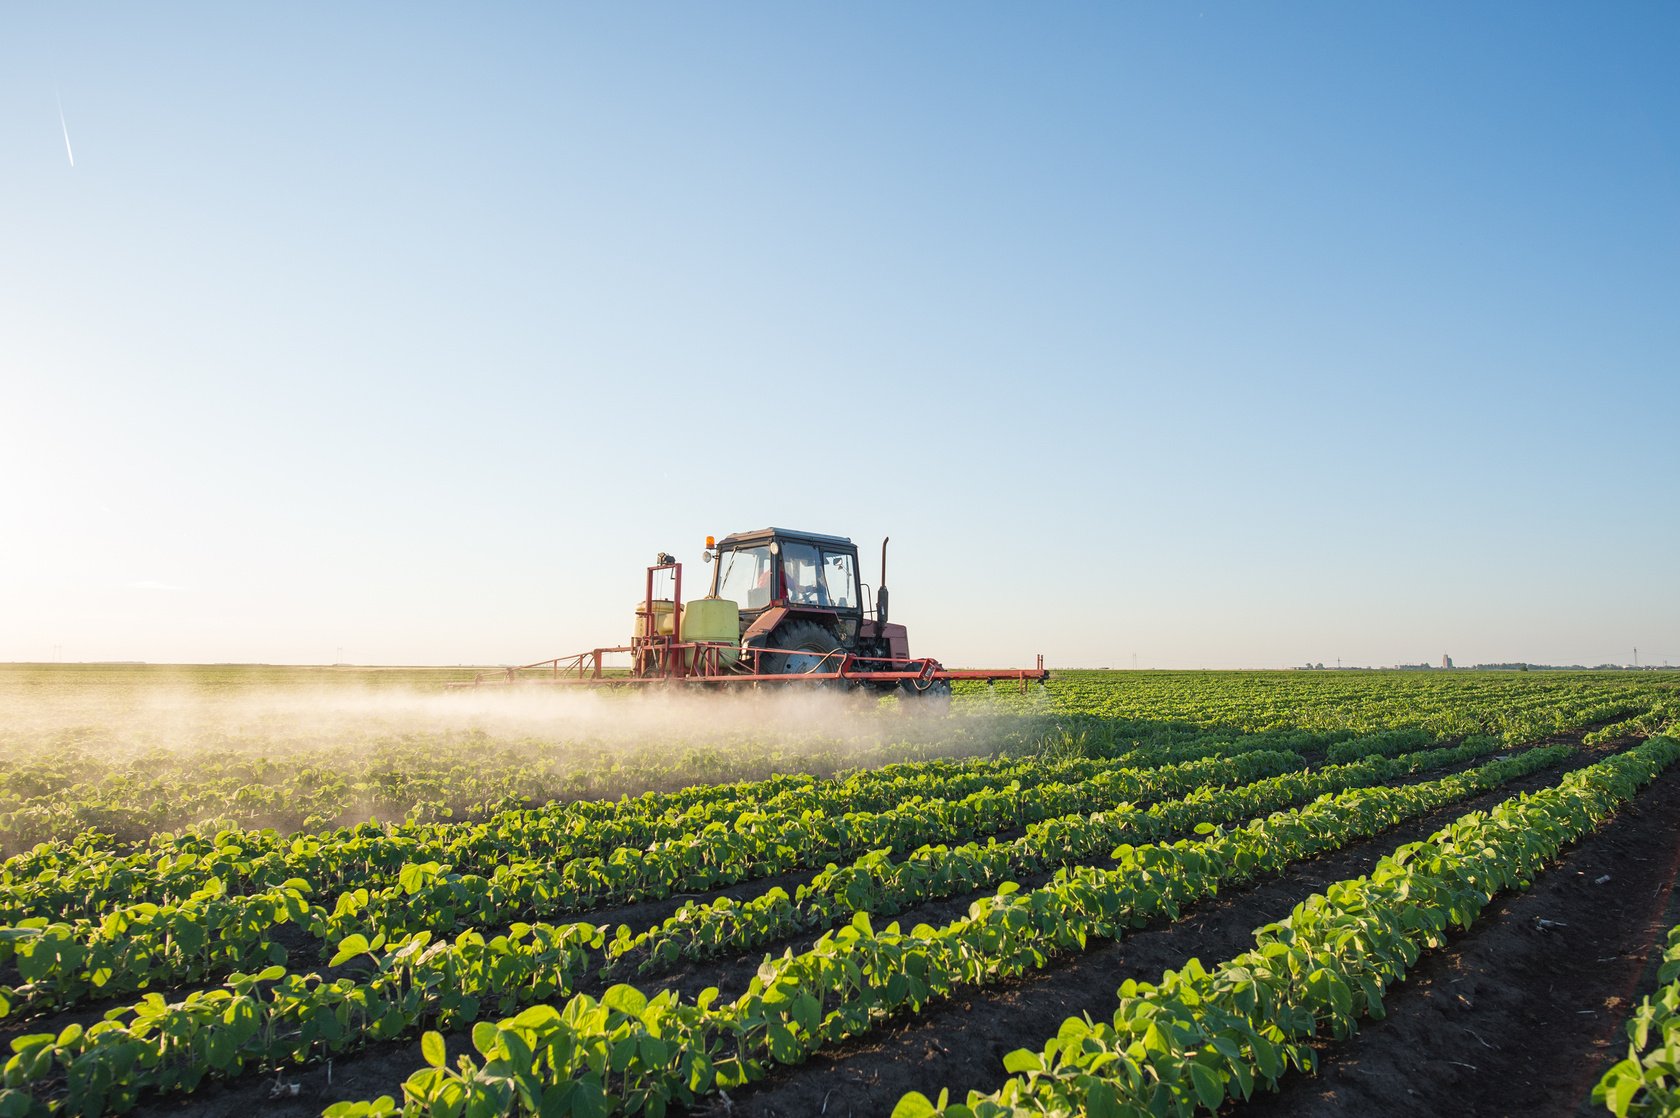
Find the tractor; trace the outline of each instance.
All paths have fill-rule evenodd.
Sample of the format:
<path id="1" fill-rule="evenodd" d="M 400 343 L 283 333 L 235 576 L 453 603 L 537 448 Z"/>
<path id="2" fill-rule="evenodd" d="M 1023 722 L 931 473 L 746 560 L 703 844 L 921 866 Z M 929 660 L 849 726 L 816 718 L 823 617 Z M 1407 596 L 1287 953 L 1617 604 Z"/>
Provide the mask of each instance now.
<path id="1" fill-rule="evenodd" d="M 629 645 L 601 648 L 507 670 L 508 682 L 530 679 L 526 672 L 544 670 L 543 682 L 604 685 L 671 684 L 714 686 L 802 684 L 898 693 L 937 702 L 949 700 L 952 679 L 1015 680 L 1022 686 L 1049 678 L 1040 655 L 1035 669 L 949 671 L 931 657 L 912 658 L 905 626 L 890 622 L 885 574 L 887 541 L 883 539 L 880 584 L 874 591 L 859 579 L 858 547 L 845 537 L 777 528 L 767 528 L 707 539 L 703 559 L 713 566 L 707 595 L 684 602 L 682 564 L 663 551 L 647 570 L 644 597 L 636 606 L 634 631 Z M 629 653 L 629 674 L 609 672 L 604 657 Z"/>

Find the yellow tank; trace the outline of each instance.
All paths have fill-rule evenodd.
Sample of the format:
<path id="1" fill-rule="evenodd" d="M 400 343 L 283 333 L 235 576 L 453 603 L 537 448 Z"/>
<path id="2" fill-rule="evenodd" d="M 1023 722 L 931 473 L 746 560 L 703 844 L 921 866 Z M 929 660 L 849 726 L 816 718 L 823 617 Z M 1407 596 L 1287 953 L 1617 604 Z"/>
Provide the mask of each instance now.
<path id="1" fill-rule="evenodd" d="M 655 600 L 652 604 L 656 625 L 656 634 L 661 635 L 670 635 L 673 630 L 672 618 L 674 602 L 667 600 Z M 634 626 L 632 631 L 635 638 L 640 638 L 646 634 L 645 621 L 647 614 L 647 603 L 643 601 L 636 604 Z"/>
<path id="2" fill-rule="evenodd" d="M 681 617 L 681 639 L 685 641 L 727 642 L 732 646 L 738 646 L 740 636 L 739 621 L 739 606 L 735 601 L 723 598 L 702 598 L 686 602 Z M 738 647 L 721 650 L 720 662 L 733 664 L 739 658 Z"/>

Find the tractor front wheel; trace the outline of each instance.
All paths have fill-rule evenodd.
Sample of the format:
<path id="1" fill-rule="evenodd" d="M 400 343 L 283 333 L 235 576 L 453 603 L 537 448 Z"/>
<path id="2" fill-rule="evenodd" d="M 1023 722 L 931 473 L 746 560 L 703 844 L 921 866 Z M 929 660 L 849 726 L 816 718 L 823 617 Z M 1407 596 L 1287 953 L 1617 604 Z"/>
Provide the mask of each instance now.
<path id="1" fill-rule="evenodd" d="M 952 685 L 948 679 L 936 679 L 928 681 L 925 686 L 918 680 L 906 679 L 900 684 L 907 698 L 915 701 L 920 705 L 919 709 L 938 712 L 950 709 L 952 695 Z"/>

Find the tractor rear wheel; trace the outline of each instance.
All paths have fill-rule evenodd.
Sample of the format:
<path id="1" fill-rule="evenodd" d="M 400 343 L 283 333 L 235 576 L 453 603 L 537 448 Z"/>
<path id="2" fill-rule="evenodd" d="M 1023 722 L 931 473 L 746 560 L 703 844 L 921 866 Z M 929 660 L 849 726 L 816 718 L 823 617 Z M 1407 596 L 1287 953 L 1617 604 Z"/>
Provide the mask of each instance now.
<path id="1" fill-rule="evenodd" d="M 797 674 L 830 673 L 838 670 L 846 650 L 833 632 L 812 622 L 796 621 L 776 629 L 767 643 L 772 647 L 790 651 L 768 654 L 763 658 L 761 670 L 766 674 L 793 675 Z"/>

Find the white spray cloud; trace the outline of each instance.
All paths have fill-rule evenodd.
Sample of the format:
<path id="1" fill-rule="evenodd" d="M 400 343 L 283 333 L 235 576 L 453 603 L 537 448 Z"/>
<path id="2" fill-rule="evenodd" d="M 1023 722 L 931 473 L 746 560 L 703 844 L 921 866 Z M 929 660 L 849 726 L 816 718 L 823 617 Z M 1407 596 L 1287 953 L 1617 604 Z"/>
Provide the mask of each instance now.
<path id="1" fill-rule="evenodd" d="M 346 685 L 213 689 L 162 681 L 139 687 L 64 687 L 31 694 L 0 694 L 0 707 L 9 717 L 0 731 L 0 756 L 73 729 L 93 732 L 112 751 L 161 746 L 176 750 L 256 751 L 281 756 L 294 747 L 307 751 L 326 745 L 345 750 L 383 740 L 479 734 L 486 745 L 546 752 L 554 747 L 589 744 L 593 763 L 611 763 L 617 755 L 668 753 L 674 761 L 688 747 L 774 742 L 791 756 L 810 751 L 866 751 L 899 741 L 940 741 L 957 732 L 979 748 L 1013 738 L 1020 727 L 1009 717 L 948 718 L 913 706 L 882 712 L 855 695 L 791 688 L 734 694 L 628 693 L 542 686 L 456 691 Z"/>

